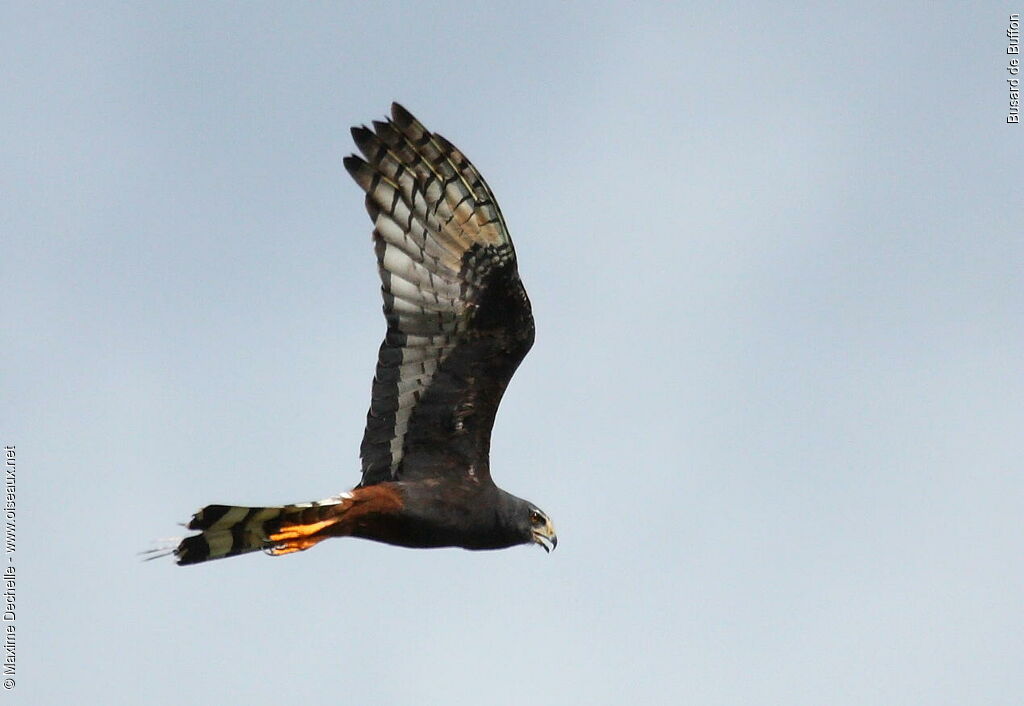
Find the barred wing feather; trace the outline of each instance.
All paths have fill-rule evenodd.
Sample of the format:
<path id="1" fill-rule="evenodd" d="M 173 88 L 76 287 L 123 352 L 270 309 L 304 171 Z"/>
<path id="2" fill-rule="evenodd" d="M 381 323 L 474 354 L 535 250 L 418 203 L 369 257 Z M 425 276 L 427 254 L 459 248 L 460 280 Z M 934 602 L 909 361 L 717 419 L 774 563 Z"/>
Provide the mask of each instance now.
<path id="1" fill-rule="evenodd" d="M 364 158 L 346 157 L 345 167 L 366 194 L 366 206 L 374 226 L 373 237 L 381 281 L 387 332 L 380 349 L 361 450 L 363 486 L 390 480 L 449 475 L 490 482 L 487 460 L 491 429 L 500 399 L 513 373 L 533 343 L 534 327 L 529 300 L 519 278 L 513 246 L 496 200 L 478 171 L 459 150 L 438 134 L 429 132 L 403 107 L 393 103 L 391 120 L 353 129 L 352 134 Z"/>

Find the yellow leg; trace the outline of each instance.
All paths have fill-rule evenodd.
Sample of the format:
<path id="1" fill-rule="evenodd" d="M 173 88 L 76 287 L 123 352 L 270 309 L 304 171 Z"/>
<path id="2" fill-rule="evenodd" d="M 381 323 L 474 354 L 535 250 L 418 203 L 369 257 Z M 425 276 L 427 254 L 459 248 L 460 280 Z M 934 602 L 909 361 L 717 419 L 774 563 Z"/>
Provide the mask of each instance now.
<path id="1" fill-rule="evenodd" d="M 309 537 L 319 531 L 337 522 L 337 518 L 323 521 L 306 525 L 291 525 L 282 527 L 280 531 L 274 534 L 269 535 L 268 539 L 271 541 L 285 541 Z"/>
<path id="2" fill-rule="evenodd" d="M 305 550 L 324 540 L 328 536 L 314 536 L 319 531 L 337 522 L 336 518 L 304 525 L 300 524 L 283 526 L 278 532 L 268 536 L 268 540 L 277 544 L 266 551 L 269 555 L 277 556 Z"/>

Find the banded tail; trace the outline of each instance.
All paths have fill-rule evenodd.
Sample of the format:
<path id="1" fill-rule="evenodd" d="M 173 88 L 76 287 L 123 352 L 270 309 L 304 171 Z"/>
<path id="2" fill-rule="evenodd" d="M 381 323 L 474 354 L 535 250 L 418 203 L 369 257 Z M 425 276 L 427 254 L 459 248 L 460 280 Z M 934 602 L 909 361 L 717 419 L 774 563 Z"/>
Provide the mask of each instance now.
<path id="1" fill-rule="evenodd" d="M 329 529 L 340 522 L 350 508 L 354 499 L 350 492 L 316 502 L 272 507 L 250 507 L 219 505 L 207 505 L 193 516 L 187 527 L 200 533 L 183 539 L 173 551 L 179 565 L 188 565 L 258 551 L 277 556 L 307 549 L 327 538 L 337 534 Z"/>

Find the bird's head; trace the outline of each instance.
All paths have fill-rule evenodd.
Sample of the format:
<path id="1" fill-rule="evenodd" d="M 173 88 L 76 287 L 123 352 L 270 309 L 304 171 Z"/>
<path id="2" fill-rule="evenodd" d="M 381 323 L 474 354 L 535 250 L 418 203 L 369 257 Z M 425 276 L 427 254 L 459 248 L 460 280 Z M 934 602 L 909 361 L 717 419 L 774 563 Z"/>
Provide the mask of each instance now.
<path id="1" fill-rule="evenodd" d="M 541 510 L 528 502 L 526 509 L 531 541 L 543 547 L 547 553 L 556 548 L 557 544 L 557 536 L 550 518 Z"/>
<path id="2" fill-rule="evenodd" d="M 544 548 L 547 553 L 551 551 L 557 546 L 557 538 L 553 524 L 547 514 L 531 502 L 517 497 L 499 489 L 498 516 L 504 538 L 508 543 L 501 546 L 535 543 Z"/>

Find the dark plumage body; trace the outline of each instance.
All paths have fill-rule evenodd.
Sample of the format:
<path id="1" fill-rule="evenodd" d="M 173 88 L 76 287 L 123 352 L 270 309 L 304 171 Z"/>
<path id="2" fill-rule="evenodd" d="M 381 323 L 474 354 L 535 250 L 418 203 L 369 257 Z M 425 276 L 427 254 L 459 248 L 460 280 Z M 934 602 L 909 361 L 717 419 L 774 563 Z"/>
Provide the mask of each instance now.
<path id="1" fill-rule="evenodd" d="M 460 547 L 473 550 L 500 549 L 532 541 L 529 524 L 519 521 L 521 500 L 490 484 L 482 487 L 450 482 L 413 481 L 384 484 L 402 497 L 403 505 L 401 513 L 374 513 L 352 530 L 351 536 L 412 548 Z"/>
<path id="2" fill-rule="evenodd" d="M 345 167 L 365 193 L 381 280 L 387 331 L 379 352 L 361 451 L 363 479 L 352 491 L 312 503 L 260 508 L 214 505 L 201 509 L 187 526 L 200 533 L 184 539 L 174 551 L 181 565 L 261 550 L 275 555 L 301 551 L 329 537 L 350 536 L 415 548 L 454 546 L 469 549 L 497 549 L 534 541 L 549 551 L 557 542 L 550 519 L 535 506 L 498 488 L 491 478 L 489 464 L 490 436 L 498 406 L 511 377 L 534 342 L 534 323 L 529 299 L 519 277 L 514 248 L 494 196 L 474 166 L 442 136 L 427 131 L 412 115 L 394 103 L 391 120 L 351 131 L 364 157 L 346 157 Z"/>

